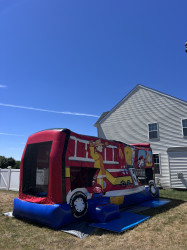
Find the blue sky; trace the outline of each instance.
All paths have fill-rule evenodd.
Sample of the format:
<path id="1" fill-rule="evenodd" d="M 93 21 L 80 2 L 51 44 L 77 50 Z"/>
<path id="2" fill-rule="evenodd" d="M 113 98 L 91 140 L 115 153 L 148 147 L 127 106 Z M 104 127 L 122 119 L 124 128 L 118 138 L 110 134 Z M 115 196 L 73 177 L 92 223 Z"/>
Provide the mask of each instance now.
<path id="1" fill-rule="evenodd" d="M 183 0 L 178 1 L 170 0 L 135 0 L 131 1 L 123 0 L 27 0 L 0 0 L 0 154 L 20 160 L 28 136 L 40 130 L 57 127 L 70 129 L 75 132 L 97 136 L 97 132 L 94 124 L 102 113 L 109 110 L 115 105 L 138 84 L 144 85 L 186 101 L 187 85 L 187 54 L 184 46 L 187 39 L 187 19 L 186 15 L 187 1 Z"/>

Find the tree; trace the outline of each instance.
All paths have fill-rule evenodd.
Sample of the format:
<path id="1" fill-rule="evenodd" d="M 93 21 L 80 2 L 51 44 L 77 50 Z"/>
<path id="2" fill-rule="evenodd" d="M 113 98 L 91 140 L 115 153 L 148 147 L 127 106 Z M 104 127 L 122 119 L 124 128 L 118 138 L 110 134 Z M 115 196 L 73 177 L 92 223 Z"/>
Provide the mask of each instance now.
<path id="1" fill-rule="evenodd" d="M 13 168 L 16 169 L 20 169 L 20 164 L 21 162 L 20 161 L 16 161 L 16 163 Z"/>
<path id="2" fill-rule="evenodd" d="M 16 162 L 14 158 L 11 157 L 7 159 L 7 164 L 8 166 L 6 167 L 11 166 L 13 168 L 15 166 Z"/>
<path id="3" fill-rule="evenodd" d="M 0 156 L 0 168 L 7 168 L 7 158 L 3 156 Z"/>
<path id="4" fill-rule="evenodd" d="M 7 166 L 11 166 L 11 168 L 19 169 L 20 167 L 20 161 L 16 161 L 15 159 L 11 157 L 7 158 L 3 156 L 0 156 L 0 168 L 4 168 L 2 169 L 9 167 Z"/>

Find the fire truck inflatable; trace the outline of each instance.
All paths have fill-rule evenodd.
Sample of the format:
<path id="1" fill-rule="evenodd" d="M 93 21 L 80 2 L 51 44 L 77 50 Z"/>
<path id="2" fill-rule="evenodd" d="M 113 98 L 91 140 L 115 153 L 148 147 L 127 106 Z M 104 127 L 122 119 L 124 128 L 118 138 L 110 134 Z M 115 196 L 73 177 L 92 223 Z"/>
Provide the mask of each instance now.
<path id="1" fill-rule="evenodd" d="M 125 207 L 158 197 L 158 190 L 155 185 L 154 180 L 154 167 L 151 148 L 149 144 L 138 144 L 128 145 L 122 142 L 116 141 L 111 141 L 90 136 L 77 134 L 67 129 L 48 129 L 50 130 L 41 131 L 30 136 L 25 147 L 21 161 L 19 197 L 14 200 L 14 204 L 13 215 L 18 218 L 30 220 L 37 223 L 43 224 L 56 229 L 80 219 L 88 218 L 92 221 L 99 222 L 104 222 L 119 216 L 120 208 Z"/>

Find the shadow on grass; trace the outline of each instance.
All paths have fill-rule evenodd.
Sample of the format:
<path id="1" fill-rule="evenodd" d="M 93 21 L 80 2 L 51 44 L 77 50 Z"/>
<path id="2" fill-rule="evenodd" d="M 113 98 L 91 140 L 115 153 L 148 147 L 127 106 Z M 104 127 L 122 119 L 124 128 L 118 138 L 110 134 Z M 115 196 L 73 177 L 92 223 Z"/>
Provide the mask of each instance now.
<path id="1" fill-rule="evenodd" d="M 46 225 L 36 222 L 32 221 L 32 220 L 19 217 L 14 217 L 13 219 L 17 220 L 21 222 L 23 222 L 28 225 L 32 227 L 36 227 L 42 229 L 42 228 L 47 229 L 53 231 L 59 231 L 57 230 L 56 230 Z"/>
<path id="2" fill-rule="evenodd" d="M 159 214 L 169 211 L 169 210 L 179 206 L 184 203 L 186 203 L 186 201 L 177 199 L 171 199 L 170 197 L 170 199 L 162 197 L 164 199 L 170 200 L 170 203 L 167 204 L 159 207 L 154 208 L 150 208 L 146 210 L 139 213 L 140 214 L 147 215 L 152 217 Z"/>

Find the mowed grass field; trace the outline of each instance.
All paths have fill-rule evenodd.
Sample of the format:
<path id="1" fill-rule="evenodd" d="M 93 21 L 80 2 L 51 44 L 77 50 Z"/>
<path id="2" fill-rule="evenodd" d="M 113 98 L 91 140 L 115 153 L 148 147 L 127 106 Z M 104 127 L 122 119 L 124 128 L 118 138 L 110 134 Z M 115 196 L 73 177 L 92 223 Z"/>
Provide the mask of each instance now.
<path id="1" fill-rule="evenodd" d="M 98 229 L 93 234 L 82 240 L 74 236 L 48 228 L 5 216 L 1 213 L 12 211 L 13 207 L 13 199 L 18 196 L 18 192 L 4 191 L 0 191 L 0 249 L 69 249 L 67 250 L 76 249 L 129 249 L 141 249 L 145 250 L 150 249 L 165 249 L 170 250 L 187 249 L 187 191 L 165 190 L 160 190 L 160 196 L 166 198 L 170 198 L 172 202 L 165 206 L 144 211 L 142 214 L 151 215 L 150 219 L 132 229 L 120 234 Z"/>

